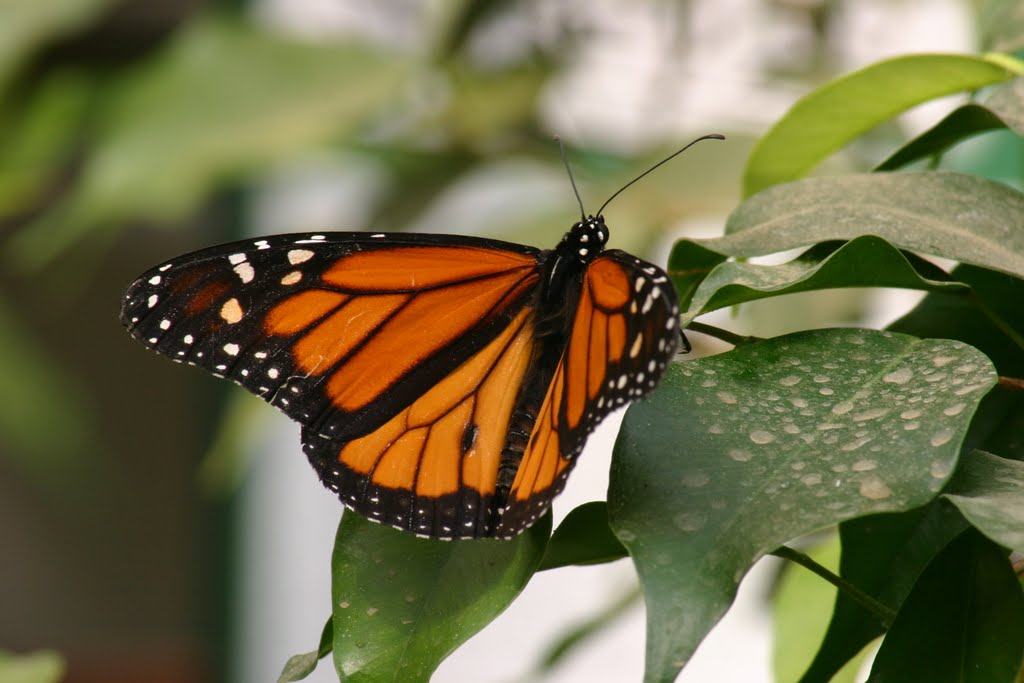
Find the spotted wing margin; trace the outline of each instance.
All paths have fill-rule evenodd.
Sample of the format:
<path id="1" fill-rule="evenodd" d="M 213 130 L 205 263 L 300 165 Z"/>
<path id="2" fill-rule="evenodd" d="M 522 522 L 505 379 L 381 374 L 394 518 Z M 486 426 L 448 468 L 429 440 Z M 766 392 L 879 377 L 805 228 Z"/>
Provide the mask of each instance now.
<path id="1" fill-rule="evenodd" d="M 500 521 L 496 491 L 499 467 L 511 442 L 521 450 L 527 434 L 516 436 L 514 411 L 534 361 L 536 344 L 532 309 L 524 308 L 496 337 L 377 430 L 365 436 L 343 443 L 303 429 L 303 449 L 325 485 L 336 492 L 343 503 L 366 517 L 420 535 L 439 538 L 492 537 Z"/>
<path id="2" fill-rule="evenodd" d="M 273 404 L 314 432 L 342 441 L 372 433 L 494 339 L 534 298 L 537 279 L 537 249 L 494 240 L 442 235 L 327 233 L 283 235 L 222 245 L 179 257 L 142 275 L 126 292 L 120 317 L 133 336 L 151 348 L 179 362 L 193 364 L 230 379 Z"/>
<path id="3" fill-rule="evenodd" d="M 550 505 L 551 499 L 563 490 L 568 475 L 589 434 L 611 411 L 650 392 L 659 382 L 678 345 L 678 305 L 675 291 L 664 270 L 621 251 L 611 249 L 592 261 L 586 269 L 569 336 L 537 414 L 537 419 L 510 490 L 498 535 L 511 538 L 533 523 Z"/>

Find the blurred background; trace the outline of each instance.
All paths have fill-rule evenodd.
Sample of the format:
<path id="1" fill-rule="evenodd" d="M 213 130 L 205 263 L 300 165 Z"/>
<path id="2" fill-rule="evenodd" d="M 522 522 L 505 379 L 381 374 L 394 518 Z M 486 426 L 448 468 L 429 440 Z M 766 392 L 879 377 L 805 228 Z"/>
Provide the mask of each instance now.
<path id="1" fill-rule="evenodd" d="M 614 246 L 663 264 L 674 238 L 717 235 L 740 194 L 740 173 L 753 142 L 797 97 L 834 76 L 898 53 L 998 49 L 989 30 L 1002 21 L 1024 22 L 1024 11 L 1016 2 L 953 0 L 542 0 L 461 2 L 440 0 L 6 0 L 0 4 L 0 651 L 59 651 L 72 683 L 275 681 L 288 655 L 314 649 L 330 609 L 329 556 L 341 507 L 318 483 L 299 448 L 298 428 L 257 399 L 200 371 L 175 366 L 132 341 L 118 323 L 120 295 L 139 272 L 174 255 L 249 235 L 302 230 L 403 230 L 477 234 L 551 248 L 579 214 L 553 136 L 561 136 L 589 211 L 621 185 L 698 134 L 723 133 L 727 142 L 704 142 L 622 195 L 606 212 Z M 629 562 L 539 574 L 518 602 L 442 666 L 436 681 L 538 681 L 637 680 L 642 669 L 643 616 Z M 739 602 L 680 678 L 685 681 L 769 681 L 769 615 L 765 606 L 773 572 L 770 566 L 745 580 Z M 913 298 L 865 292 L 759 302 L 723 324 L 762 335 L 832 324 L 883 325 L 913 303 Z M 913 134 L 933 124 L 953 106 L 943 101 L 919 108 L 850 146 L 824 170 L 865 170 Z M 556 522 L 578 503 L 603 497 L 617 420 L 611 418 L 593 439 L 556 510 Z M 1022 162 L 1021 150 L 991 133 L 953 151 L 946 166 L 987 164 L 985 176 Z M 607 626 L 549 666 L 544 658 L 567 630 L 597 616 Z M 310 680 L 336 681 L 328 660 Z M 35 665 L 60 667 L 44 655 Z"/>

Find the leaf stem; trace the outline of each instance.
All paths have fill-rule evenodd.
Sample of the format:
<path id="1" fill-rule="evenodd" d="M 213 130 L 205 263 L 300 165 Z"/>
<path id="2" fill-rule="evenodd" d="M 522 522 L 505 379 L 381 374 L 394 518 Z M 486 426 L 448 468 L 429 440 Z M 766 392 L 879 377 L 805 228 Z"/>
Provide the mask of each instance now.
<path id="1" fill-rule="evenodd" d="M 760 337 L 740 335 L 727 330 L 703 323 L 692 321 L 686 328 L 687 331 L 692 331 L 701 334 L 707 335 L 733 345 L 738 346 L 761 341 Z"/>
<path id="2" fill-rule="evenodd" d="M 768 554 L 792 561 L 804 567 L 829 582 L 845 593 L 881 621 L 886 628 L 890 626 L 896 615 L 896 611 L 869 595 L 848 581 L 837 575 L 815 561 L 807 555 L 784 545 Z"/>

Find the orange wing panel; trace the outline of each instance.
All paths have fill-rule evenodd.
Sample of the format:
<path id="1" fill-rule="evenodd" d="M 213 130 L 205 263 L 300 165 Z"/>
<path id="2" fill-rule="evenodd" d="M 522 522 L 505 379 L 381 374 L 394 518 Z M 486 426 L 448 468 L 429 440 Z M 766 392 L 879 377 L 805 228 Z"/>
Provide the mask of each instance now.
<path id="1" fill-rule="evenodd" d="M 293 354 L 297 365 L 308 374 L 321 374 L 331 368 L 362 341 L 388 317 L 408 300 L 410 295 L 381 295 L 354 298 L 305 335 L 293 348 Z"/>
<path id="2" fill-rule="evenodd" d="M 628 276 L 621 266 L 609 259 L 599 259 L 592 262 L 586 272 L 586 278 L 587 288 L 590 292 L 597 306 L 609 310 L 621 309 L 629 300 L 631 293 L 630 281 Z"/>
<path id="3" fill-rule="evenodd" d="M 373 483 L 390 488 L 410 489 L 416 472 L 416 464 L 420 458 L 429 433 L 428 428 L 419 428 L 405 432 L 392 444 L 378 461 L 373 471 L 372 478 Z"/>
<path id="4" fill-rule="evenodd" d="M 366 406 L 411 369 L 488 317 L 500 301 L 504 300 L 522 278 L 522 273 L 512 272 L 491 278 L 451 286 L 417 295 L 394 317 L 382 325 L 370 340 L 333 374 L 327 385 L 327 391 L 336 407 L 346 412 L 353 412 Z"/>
<path id="5" fill-rule="evenodd" d="M 418 494 L 433 497 L 457 492 L 460 486 L 460 476 L 462 452 L 461 446 L 463 435 L 470 424 L 474 400 L 469 398 L 464 400 L 431 427 L 430 431 L 420 463 L 416 489 Z"/>
<path id="6" fill-rule="evenodd" d="M 486 378 L 478 391 L 473 420 L 480 428 L 473 445 L 466 454 L 463 469 L 463 483 L 483 493 L 494 493 L 502 450 L 506 441 L 508 425 L 525 377 L 532 361 L 534 351 L 533 326 L 518 320 L 516 336 L 505 349 L 490 375 Z"/>
<path id="7" fill-rule="evenodd" d="M 576 424 L 582 416 L 585 408 L 587 393 L 589 339 L 594 308 L 588 292 L 585 288 L 579 302 L 566 355 L 567 376 L 564 380 L 568 382 L 567 401 L 567 415 L 571 423 Z"/>
<path id="8" fill-rule="evenodd" d="M 599 311 L 595 311 L 592 320 L 589 343 L 590 353 L 588 360 L 587 387 L 587 394 L 589 399 L 595 398 L 601 389 L 606 376 L 607 356 L 607 337 L 609 320 L 608 316 Z"/>
<path id="9" fill-rule="evenodd" d="M 379 459 L 398 438 L 408 430 L 407 415 L 404 411 L 393 418 L 387 423 L 368 435 L 349 442 L 342 447 L 339 454 L 339 460 L 349 468 L 360 474 L 366 475 L 371 472 Z"/>
<path id="10" fill-rule="evenodd" d="M 345 444 L 339 452 L 340 462 L 361 475 L 371 474 L 373 484 L 412 491 L 418 496 L 435 497 L 456 492 L 467 485 L 483 495 L 494 494 L 498 468 L 513 409 L 534 353 L 533 325 L 530 309 L 523 309 L 499 336 L 411 405 L 373 433 Z M 474 428 L 477 434 L 468 452 L 462 453 L 463 439 L 468 430 Z"/>
<path id="11" fill-rule="evenodd" d="M 297 333 L 305 329 L 335 308 L 341 305 L 349 299 L 348 295 L 315 289 L 301 292 L 281 301 L 270 310 L 264 322 L 264 327 L 269 334 L 284 335 L 289 335 Z"/>
<path id="12" fill-rule="evenodd" d="M 536 257 L 500 250 L 461 246 L 401 247 L 355 253 L 341 258 L 321 277 L 327 283 L 355 291 L 371 289 L 375 291 L 416 291 L 520 269 L 532 269 L 536 267 Z"/>

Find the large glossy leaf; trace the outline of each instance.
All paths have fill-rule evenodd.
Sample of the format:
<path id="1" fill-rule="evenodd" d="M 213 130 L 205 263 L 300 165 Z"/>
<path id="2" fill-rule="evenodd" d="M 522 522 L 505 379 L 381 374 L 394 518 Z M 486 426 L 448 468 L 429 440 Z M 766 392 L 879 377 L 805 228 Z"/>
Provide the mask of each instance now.
<path id="1" fill-rule="evenodd" d="M 777 265 L 765 265 L 733 261 L 721 262 L 709 272 L 688 301 L 681 295 L 683 325 L 699 315 L 722 308 L 767 297 L 824 289 L 847 287 L 891 287 L 964 294 L 970 290 L 966 285 L 951 280 L 943 270 L 919 257 L 900 251 L 881 238 L 868 235 L 843 243 L 828 242 L 816 245 L 789 262 Z M 685 271 L 693 251 L 707 252 L 706 248 L 689 240 L 683 240 L 676 244 L 670 259 L 669 274 Z M 686 291 L 690 284 L 685 281 L 680 289 Z"/>
<path id="2" fill-rule="evenodd" d="M 41 265 L 98 225 L 117 224 L 135 216 L 159 220 L 178 218 L 194 208 L 218 182 L 273 161 L 292 156 L 313 146 L 350 133 L 398 95 L 408 69 L 404 63 L 361 45 L 290 42 L 243 23 L 208 19 L 196 20 L 163 51 L 114 89 L 99 141 L 83 167 L 81 178 L 67 202 L 27 229 L 13 242 L 10 256 L 23 266 Z"/>
<path id="3" fill-rule="evenodd" d="M 1024 656 L 1024 598 L 1005 551 L 971 530 L 949 544 L 922 575 L 900 610 L 876 657 L 868 683 L 903 683 L 907 681 L 927 681 L 931 683 L 988 683 L 1013 681 Z"/>
<path id="4" fill-rule="evenodd" d="M 551 529 L 550 513 L 513 541 L 483 540 L 446 541 L 421 539 L 348 513 L 341 518 L 332 562 L 335 666 L 342 679 L 354 683 L 425 683 L 444 658 L 503 611 L 528 582 L 541 560 Z"/>
<path id="5" fill-rule="evenodd" d="M 1004 185 L 971 175 L 947 172 L 917 172 L 909 173 L 869 174 L 807 179 L 772 188 L 744 201 L 728 218 L 725 237 L 699 241 L 703 247 L 734 256 L 756 256 L 828 240 L 850 239 L 867 234 L 877 235 L 899 248 L 940 256 L 1024 277 L 1024 230 L 1019 229 L 1024 211 L 1024 195 Z"/>
<path id="6" fill-rule="evenodd" d="M 1024 552 L 1024 462 L 1002 458 L 983 451 L 974 451 L 966 457 L 944 497 L 956 505 L 971 524 L 995 542 L 1019 552 Z"/>
<path id="7" fill-rule="evenodd" d="M 1024 135 L 1024 78 L 1018 78 L 999 88 L 986 99 L 984 105 L 972 103 L 959 107 L 930 129 L 909 142 L 876 167 L 875 171 L 888 171 L 897 169 L 924 158 L 940 154 L 968 137 L 991 130 L 1010 128 L 1020 135 Z"/>
<path id="8" fill-rule="evenodd" d="M 898 57 L 877 63 L 834 80 L 802 98 L 761 139 L 748 161 L 744 174 L 744 195 L 749 196 L 769 187 L 800 178 L 826 157 L 871 128 L 914 106 L 935 98 L 1005 81 L 1015 76 L 1024 75 L 1024 65 L 1005 56 L 988 56 L 929 54 Z"/>
<path id="9" fill-rule="evenodd" d="M 996 380 L 990 362 L 975 349 L 954 341 L 926 340 L 880 332 L 847 329 L 806 332 L 739 347 L 730 352 L 673 366 L 657 392 L 628 411 L 615 448 L 609 491 L 609 514 L 613 530 L 629 551 L 640 574 L 648 610 L 646 681 L 672 681 L 706 633 L 728 608 L 740 579 L 758 557 L 791 539 L 852 517 L 919 506 L 934 496 L 953 469 L 959 445 L 978 401 Z"/>

